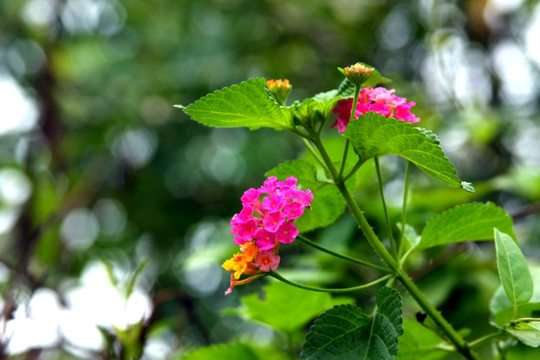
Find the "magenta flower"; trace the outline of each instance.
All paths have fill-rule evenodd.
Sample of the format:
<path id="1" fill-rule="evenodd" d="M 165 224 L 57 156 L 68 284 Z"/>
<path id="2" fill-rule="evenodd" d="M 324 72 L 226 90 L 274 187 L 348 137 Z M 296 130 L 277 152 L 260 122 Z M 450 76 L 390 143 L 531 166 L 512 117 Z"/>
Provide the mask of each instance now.
<path id="1" fill-rule="evenodd" d="M 236 235 L 234 239 L 235 244 L 240 245 L 253 242 L 258 246 L 260 251 L 266 251 L 274 249 L 276 243 L 292 243 L 298 234 L 296 227 L 292 222 L 302 215 L 313 199 L 313 195 L 309 189 L 305 191 L 297 189 L 297 178 L 290 177 L 283 181 L 278 181 L 276 177 L 269 177 L 259 189 L 252 188 L 247 190 L 241 198 L 243 206 L 242 210 L 233 216 L 230 223 L 232 227 L 231 233 Z"/>
<path id="2" fill-rule="evenodd" d="M 260 251 L 265 251 L 273 249 L 274 247 L 277 236 L 275 233 L 267 231 L 268 230 L 263 229 L 259 229 L 256 235 L 255 236 L 255 244 L 256 244 Z"/>
<path id="3" fill-rule="evenodd" d="M 370 111 L 374 111 L 387 117 L 392 117 L 406 122 L 413 123 L 420 121 L 420 119 L 410 112 L 410 108 L 415 105 L 415 102 L 407 102 L 407 98 L 402 98 L 394 95 L 395 89 L 389 90 L 381 87 L 373 88 L 368 86 L 362 89 L 360 92 L 354 118 L 358 119 L 360 115 L 364 114 Z M 338 115 L 337 120 L 330 126 L 332 128 L 337 126 L 339 132 L 342 133 L 346 130 L 350 119 L 353 99 L 339 100 L 337 107 L 334 108 L 332 112 Z"/>
<path id="4" fill-rule="evenodd" d="M 298 237 L 299 232 L 296 227 L 292 221 L 288 221 L 288 222 L 283 223 L 278 230 L 276 234 L 279 242 L 284 243 L 292 243 L 295 239 L 297 235 Z"/>
<path id="5" fill-rule="evenodd" d="M 277 212 L 273 212 L 266 215 L 263 220 L 264 229 L 270 232 L 275 233 L 279 228 L 285 221 L 286 220 L 286 216 L 282 213 L 278 211 Z"/>

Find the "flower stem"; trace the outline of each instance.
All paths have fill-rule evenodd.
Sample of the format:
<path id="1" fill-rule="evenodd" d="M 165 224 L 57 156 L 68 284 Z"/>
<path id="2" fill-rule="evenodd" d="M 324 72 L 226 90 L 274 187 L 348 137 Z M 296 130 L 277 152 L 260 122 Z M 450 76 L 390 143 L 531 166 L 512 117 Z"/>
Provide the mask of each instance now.
<path id="1" fill-rule="evenodd" d="M 376 170 L 379 185 L 379 189 L 382 203 L 385 217 L 386 224 L 392 252 L 395 258 L 397 257 L 397 249 L 395 241 L 393 236 L 392 229 L 387 208 L 384 194 L 384 190 L 382 178 L 378 156 L 374 158 Z"/>
<path id="2" fill-rule="evenodd" d="M 405 233 L 407 209 L 408 202 L 409 184 L 411 169 L 412 168 L 411 163 L 407 160 L 406 164 L 404 180 L 404 187 L 403 202 L 402 209 L 401 228 L 401 232 L 399 241 L 398 246 L 398 256 L 400 259 L 403 253 L 405 237 Z"/>
<path id="3" fill-rule="evenodd" d="M 469 345 L 472 348 L 476 347 L 490 340 L 500 336 L 504 334 L 503 333 L 502 331 L 498 331 L 493 333 L 492 333 L 481 337 L 475 340 L 470 342 Z"/>
<path id="4" fill-rule="evenodd" d="M 319 292 L 336 293 L 344 293 L 362 290 L 366 289 L 372 286 L 376 285 L 385 281 L 393 275 L 386 275 L 376 280 L 366 284 L 354 287 L 344 288 L 323 288 L 310 286 L 294 282 L 285 278 L 278 273 L 271 270 L 268 274 L 276 279 L 281 281 L 289 285 L 297 287 L 302 289 Z"/>
<path id="5" fill-rule="evenodd" d="M 391 272 L 391 270 L 385 267 L 379 266 L 366 261 L 347 256 L 333 251 L 324 247 L 313 242 L 301 235 L 296 238 L 305 244 L 324 252 L 325 252 L 336 257 L 358 264 L 378 270 L 382 272 Z"/>
<path id="6" fill-rule="evenodd" d="M 329 171 L 326 165 L 326 164 L 320 156 L 315 150 L 311 144 L 306 138 L 302 138 L 302 140 L 308 150 L 313 156 L 321 165 L 326 172 L 329 173 Z"/>
<path id="7" fill-rule="evenodd" d="M 343 157 L 339 172 L 339 175 L 342 176 L 344 171 L 349 148 L 350 144 L 350 140 L 347 138 L 343 155 Z"/>
<path id="8" fill-rule="evenodd" d="M 355 120 L 356 109 L 358 102 L 358 98 L 360 91 L 360 86 L 356 84 L 354 92 L 353 99 L 353 100 L 350 117 L 349 119 L 349 123 Z M 340 166 L 339 176 L 342 176 L 345 166 L 348 154 L 349 144 L 350 146 L 350 140 L 347 138 L 342 160 L 341 167 Z"/>

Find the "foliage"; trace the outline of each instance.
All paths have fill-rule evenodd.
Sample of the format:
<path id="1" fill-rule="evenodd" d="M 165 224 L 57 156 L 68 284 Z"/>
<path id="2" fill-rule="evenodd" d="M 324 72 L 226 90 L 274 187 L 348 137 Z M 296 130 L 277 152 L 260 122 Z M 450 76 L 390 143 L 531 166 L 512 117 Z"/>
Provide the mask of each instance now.
<path id="1" fill-rule="evenodd" d="M 474 191 L 471 185 L 460 180 L 452 164 L 445 156 L 438 137 L 429 130 L 415 128 L 397 113 L 388 112 L 387 104 L 407 100 L 396 97 L 390 92 L 379 92 L 377 96 L 391 96 L 392 99 L 373 105 L 373 111 L 355 116 L 356 107 L 366 106 L 355 98 L 362 96 L 360 90 L 365 77 L 365 65 L 356 65 L 343 72 L 347 77 L 356 76 L 354 68 L 363 73 L 355 81 L 350 122 L 343 122 L 339 131 L 344 133 L 344 149 L 341 156 L 330 156 L 321 133 L 330 114 L 325 104 L 336 104 L 331 100 L 344 101 L 338 89 L 326 92 L 324 101 L 306 99 L 297 107 L 281 107 L 292 112 L 293 126 L 286 129 L 300 137 L 316 162 L 297 160 L 285 162 L 267 173 L 269 184 L 277 182 L 279 191 L 290 191 L 286 184 L 295 184 L 291 191 L 296 191 L 296 184 L 313 192 L 314 206 L 307 222 L 300 230 L 305 231 L 333 224 L 346 206 L 372 249 L 382 259 L 383 267 L 362 259 L 336 253 L 301 236 L 302 242 L 328 254 L 391 274 L 376 281 L 345 289 L 328 289 L 304 285 L 287 279 L 276 272 L 278 263 L 270 270 L 252 264 L 242 281 L 236 274 L 226 295 L 236 286 L 246 284 L 265 275 L 269 275 L 289 285 L 319 292 L 346 292 L 366 289 L 390 277 L 390 284 L 398 280 L 425 313 L 419 313 L 416 320 L 423 324 L 427 316 L 433 327 L 428 327 L 443 339 L 442 343 L 423 340 L 410 335 L 406 336 L 405 357 L 419 355 L 436 358 L 441 355 L 441 350 L 458 352 L 467 359 L 479 359 L 473 347 L 495 337 L 510 336 L 533 348 L 539 345 L 536 340 L 540 337 L 539 320 L 529 308 L 517 307 L 528 302 L 533 295 L 533 281 L 526 261 L 514 239 L 513 221 L 506 212 L 492 203 L 473 203 L 457 206 L 437 215 L 427 223 L 420 237 L 407 222 L 407 200 L 411 164 L 415 165 L 427 174 L 451 187 L 461 187 L 468 191 Z M 503 309 L 496 315 L 498 331 L 468 343 L 447 321 L 406 273 L 402 266 L 414 250 L 469 241 L 494 239 L 497 264 L 502 285 L 512 305 L 513 315 L 501 325 L 501 319 L 508 311 Z M 308 333 L 300 357 L 304 359 L 343 359 L 347 358 L 394 359 L 398 353 L 398 336 L 403 335 L 401 296 L 391 287 L 382 287 L 378 292 L 376 309 L 371 317 L 353 304 L 336 306 L 320 315 Z M 250 318 L 270 325 L 275 329 L 289 334 L 307 320 L 302 314 L 313 316 L 307 309 L 318 310 L 305 294 L 298 293 L 299 297 L 291 296 L 286 290 L 274 287 L 266 289 L 266 300 L 258 300 L 255 294 L 242 299 Z M 362 191 L 349 182 L 369 158 L 374 158 L 391 250 L 390 253 L 367 221 L 350 191 Z M 212 114 L 234 113 L 235 118 L 250 118 L 252 102 L 248 91 L 238 91 L 242 86 L 235 85 L 229 89 L 221 90 L 218 97 L 228 98 L 215 103 L 212 96 L 204 97 L 183 109 L 194 120 L 208 126 L 223 126 L 223 119 L 206 116 Z M 404 194 L 401 229 L 402 236 L 394 240 L 384 194 L 384 187 L 378 158 L 388 155 L 398 155 L 407 161 L 404 183 Z M 253 117 L 249 123 L 234 121 L 230 125 L 247 126 L 254 129 L 264 126 L 264 122 Z M 261 208 L 264 224 L 271 208 L 265 207 L 266 197 Z M 351 164 L 348 152 L 350 144 L 358 158 Z M 250 189 L 243 195 L 244 210 L 247 202 L 252 203 Z M 343 206 L 335 207 L 335 198 L 342 198 Z M 203 113 L 189 111 L 193 107 L 206 109 Z M 295 303 L 303 306 L 305 310 L 294 310 Z M 262 90 L 256 90 L 253 96 L 257 100 Z M 239 220 L 234 218 L 230 223 L 234 227 Z M 325 189 L 333 189 L 328 193 L 321 193 Z M 233 112 L 228 104 L 235 104 Z M 273 249 L 275 257 L 278 251 L 277 247 Z M 318 301 L 315 295 L 310 300 Z M 269 90 L 267 97 L 273 98 Z M 500 228 L 512 235 L 501 232 Z"/>

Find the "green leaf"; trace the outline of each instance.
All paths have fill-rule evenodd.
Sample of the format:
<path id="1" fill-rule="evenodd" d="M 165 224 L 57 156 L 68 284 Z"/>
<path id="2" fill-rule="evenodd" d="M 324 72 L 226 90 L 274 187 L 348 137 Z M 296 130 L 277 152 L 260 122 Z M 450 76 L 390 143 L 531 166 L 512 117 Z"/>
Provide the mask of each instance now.
<path id="1" fill-rule="evenodd" d="M 345 209 L 346 205 L 338 189 L 331 185 L 327 185 L 314 192 L 313 191 L 314 198 L 310 205 L 310 210 L 305 210 L 303 215 L 294 222 L 300 232 L 307 232 L 319 228 L 328 226 L 336 222 L 343 213 Z"/>
<path id="2" fill-rule="evenodd" d="M 294 106 L 294 112 L 295 118 L 299 118 L 301 123 L 312 122 L 324 121 L 329 117 L 339 98 L 322 99 L 312 98 L 308 98 L 301 103 Z"/>
<path id="3" fill-rule="evenodd" d="M 507 308 L 512 308 L 513 305 L 506 294 L 502 284 L 501 284 L 496 291 L 490 302 L 490 306 L 489 306 L 491 314 L 494 315 L 498 313 Z M 540 301 L 540 266 L 535 266 L 533 265 L 529 267 L 533 280 L 533 295 L 532 297 L 533 301 Z M 518 317 L 540 317 L 540 312 L 538 312 L 527 314 L 520 314 L 520 306 L 518 306 Z M 540 308 L 540 303 L 536 303 L 537 304 Z M 501 324 L 504 325 L 505 323 Z"/>
<path id="4" fill-rule="evenodd" d="M 417 234 L 416 230 L 411 226 L 407 224 L 406 223 L 403 235 L 403 237 L 407 242 L 409 248 L 414 248 L 418 246 L 418 245 L 421 241 L 421 236 Z M 397 223 L 396 225 L 399 231 L 401 232 L 402 228 L 402 223 Z"/>
<path id="5" fill-rule="evenodd" d="M 275 176 L 280 180 L 284 180 L 288 177 L 293 176 L 298 179 L 298 184 L 307 189 L 312 191 L 314 198 L 310 205 L 310 210 L 306 209 L 303 215 L 294 222 L 300 232 L 306 232 L 318 228 L 325 227 L 334 223 L 341 215 L 345 209 L 345 203 L 338 190 L 335 186 L 317 181 L 317 171 L 314 165 L 304 160 L 295 160 L 282 163 L 275 168 L 267 172 L 264 176 Z"/>
<path id="6" fill-rule="evenodd" d="M 305 290 L 299 289 L 280 282 L 273 282 L 264 288 L 265 294 L 265 299 L 260 299 L 257 294 L 252 294 L 244 297 L 242 300 L 245 309 L 241 310 L 241 314 L 248 319 L 266 324 L 285 333 L 289 333 L 298 329 L 332 305 L 332 297 L 327 293 L 311 293 L 307 294 Z"/>
<path id="7" fill-rule="evenodd" d="M 520 341 L 526 345 L 533 347 L 540 347 L 540 330 L 537 328 L 538 322 L 530 323 L 522 322 L 515 325 L 510 328 L 506 329 L 506 331 L 515 337 Z M 536 324 L 532 327 L 531 324 Z"/>
<path id="8" fill-rule="evenodd" d="M 219 127 L 247 127 L 252 130 L 262 127 L 268 127 L 278 130 L 287 129 L 292 127 L 292 121 L 291 112 L 280 107 L 272 97 L 267 89 L 265 79 L 259 78 L 253 78 L 239 84 L 216 91 L 205 96 L 186 107 L 178 106 L 194 120 L 206 126 Z"/>
<path id="9" fill-rule="evenodd" d="M 289 160 L 291 161 L 286 161 L 280 164 L 275 168 L 265 173 L 265 177 L 276 176 L 280 180 L 284 181 L 287 178 L 292 176 L 298 179 L 298 184 L 307 189 L 314 191 L 323 185 L 322 183 L 317 180 L 317 171 L 314 165 L 304 160 Z"/>
<path id="10" fill-rule="evenodd" d="M 398 360 L 415 360 L 419 359 L 426 360 L 435 360 L 444 358 L 447 354 L 447 352 L 434 348 L 438 345 L 445 342 L 433 331 L 427 328 L 417 321 L 413 320 L 404 320 L 403 325 L 404 329 L 404 333 L 399 342 L 399 352 L 396 358 Z"/>
<path id="11" fill-rule="evenodd" d="M 494 230 L 497 264 L 499 275 L 504 289 L 510 301 L 515 306 L 526 303 L 530 300 L 533 294 L 534 288 L 533 280 L 525 258 L 514 239 L 511 236 L 504 233 L 495 228 Z"/>
<path id="12" fill-rule="evenodd" d="M 505 331 L 526 345 L 534 347 L 540 346 L 540 303 L 529 303 L 510 307 L 497 312 L 494 317 L 495 319 L 495 326 Z M 517 319 L 526 319 L 524 320 L 515 320 Z"/>
<path id="13" fill-rule="evenodd" d="M 515 319 L 525 318 L 529 319 L 536 318 L 540 319 L 540 303 L 529 303 L 518 305 L 515 309 L 511 304 L 511 306 L 497 312 L 494 317 L 495 321 L 495 325 L 502 329 L 506 329 Z"/>
<path id="14" fill-rule="evenodd" d="M 307 335 L 300 358 L 305 360 L 360 359 L 369 359 L 376 360 L 394 359 L 398 349 L 397 337 L 403 334 L 402 319 L 402 308 L 401 297 L 396 290 L 388 287 L 383 287 L 377 293 L 377 309 L 372 317 L 368 316 L 357 305 L 339 305 L 325 312 L 317 319 Z"/>
<path id="15" fill-rule="evenodd" d="M 462 182 L 456 175 L 456 169 L 445 156 L 443 150 L 434 142 L 432 138 L 427 136 L 421 131 L 415 128 L 409 123 L 386 117 L 374 112 L 370 112 L 359 117 L 359 119 L 348 124 L 345 134 L 351 141 L 357 153 L 363 161 L 373 157 L 384 155 L 395 155 L 403 157 L 413 163 L 423 171 L 448 185 L 452 187 L 461 187 Z"/>
<path id="16" fill-rule="evenodd" d="M 186 355 L 182 360 L 204 360 L 227 359 L 250 360 L 256 360 L 260 359 L 257 355 L 248 345 L 237 343 L 232 343 L 230 344 L 222 344 L 198 349 Z"/>
<path id="17" fill-rule="evenodd" d="M 427 223 L 422 232 L 422 240 L 417 248 L 427 248 L 439 245 L 469 241 L 476 241 L 489 240 L 493 239 L 493 228 L 497 227 L 514 237 L 512 218 L 504 210 L 492 203 L 485 204 L 479 203 L 471 203 L 457 206 L 436 215 Z"/>

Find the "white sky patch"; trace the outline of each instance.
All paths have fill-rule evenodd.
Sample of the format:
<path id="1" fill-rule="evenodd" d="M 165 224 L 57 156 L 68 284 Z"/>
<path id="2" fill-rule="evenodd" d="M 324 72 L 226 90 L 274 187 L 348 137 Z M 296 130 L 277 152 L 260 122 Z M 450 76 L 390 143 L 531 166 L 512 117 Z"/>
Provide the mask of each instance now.
<path id="1" fill-rule="evenodd" d="M 510 41 L 504 41 L 494 49 L 492 57 L 496 73 L 502 81 L 502 95 L 505 102 L 512 105 L 519 105 L 527 103 L 534 100 L 535 92 L 536 88 L 534 82 L 533 72 L 522 50 L 517 43 Z"/>
<path id="2" fill-rule="evenodd" d="M 0 74 L 0 136 L 8 133 L 28 131 L 36 125 L 38 114 L 36 106 L 34 102 L 23 90 L 14 79 L 4 74 Z"/>
<path id="3" fill-rule="evenodd" d="M 531 58 L 535 61 L 538 66 L 540 66 L 540 9 L 540 4 L 537 4 L 535 9 L 533 13 L 530 18 L 525 30 L 525 41 L 528 52 Z"/>

